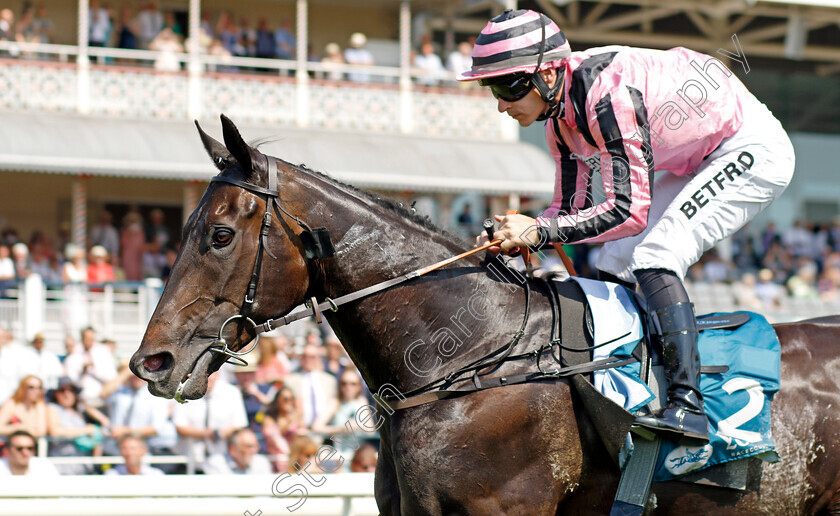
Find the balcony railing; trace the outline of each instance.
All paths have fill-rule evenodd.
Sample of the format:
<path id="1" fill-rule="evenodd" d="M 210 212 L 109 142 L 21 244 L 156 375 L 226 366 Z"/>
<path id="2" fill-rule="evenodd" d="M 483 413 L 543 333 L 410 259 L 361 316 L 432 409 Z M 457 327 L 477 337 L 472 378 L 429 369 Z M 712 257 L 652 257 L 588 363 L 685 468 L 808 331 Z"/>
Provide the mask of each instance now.
<path id="1" fill-rule="evenodd" d="M 305 70 L 297 70 L 297 61 L 208 55 L 168 54 L 169 58 L 179 63 L 179 71 L 163 72 L 155 70 L 154 64 L 163 54 L 151 51 L 90 47 L 82 55 L 78 46 L 4 42 L 0 45 L 0 110 L 75 113 L 100 116 L 153 119 L 186 119 L 214 117 L 223 112 L 239 121 L 306 128 L 397 133 L 453 138 L 496 140 L 517 140 L 517 124 L 496 112 L 493 99 L 485 91 L 460 87 L 451 74 L 439 76 L 439 86 L 419 86 L 414 81 L 425 76 L 422 71 L 380 66 L 365 67 L 308 62 Z M 351 73 L 369 75 L 368 82 L 355 82 L 344 79 Z"/>

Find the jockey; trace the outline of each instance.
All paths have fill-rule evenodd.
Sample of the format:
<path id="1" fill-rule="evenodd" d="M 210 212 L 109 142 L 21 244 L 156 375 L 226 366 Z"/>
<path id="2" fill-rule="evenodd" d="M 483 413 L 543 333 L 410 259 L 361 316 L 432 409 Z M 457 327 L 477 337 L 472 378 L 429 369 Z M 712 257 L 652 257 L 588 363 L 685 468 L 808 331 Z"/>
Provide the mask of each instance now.
<path id="1" fill-rule="evenodd" d="M 544 120 L 548 148 L 557 165 L 553 204 L 535 219 L 519 214 L 495 217 L 500 224 L 494 238 L 502 238 L 501 251 L 548 242 L 605 242 L 596 261 L 599 278 L 641 288 L 656 332 L 661 338 L 668 390 L 668 403 L 651 415 L 637 417 L 636 424 L 673 438 L 699 442 L 708 441 L 708 427 L 699 386 L 699 360 L 695 314 L 682 281 L 688 269 L 706 251 L 741 228 L 780 195 L 790 182 L 794 168 L 794 150 L 780 123 L 719 60 L 681 47 L 664 51 L 612 45 L 573 53 L 562 31 L 547 16 L 528 10 L 509 10 L 488 22 L 475 43 L 472 68 L 457 78 L 464 81 L 477 80 L 495 96 L 499 113 L 507 113 L 523 127 Z"/>

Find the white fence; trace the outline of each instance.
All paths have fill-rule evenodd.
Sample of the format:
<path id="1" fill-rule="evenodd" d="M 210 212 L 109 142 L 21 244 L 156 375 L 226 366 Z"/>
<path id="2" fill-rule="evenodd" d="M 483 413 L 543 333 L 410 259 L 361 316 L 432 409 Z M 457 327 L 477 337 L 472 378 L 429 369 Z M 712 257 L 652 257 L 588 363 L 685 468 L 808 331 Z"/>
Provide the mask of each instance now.
<path id="1" fill-rule="evenodd" d="M 277 515 L 284 514 L 330 516 L 363 516 L 379 514 L 373 496 L 374 475 L 370 473 L 343 473 L 337 474 L 313 475 L 314 480 L 322 485 L 316 487 L 300 476 L 282 478 L 276 475 L 235 475 L 213 476 L 196 475 L 134 476 L 82 476 L 38 477 L 13 476 L 5 477 L 0 485 L 0 515 L 53 516 L 78 515 L 90 516 L 119 514 L 127 516 L 178 515 L 249 515 Z M 290 490 L 294 485 L 306 488 L 305 499 L 301 489 Z M 292 512 L 289 508 L 301 504 Z"/>

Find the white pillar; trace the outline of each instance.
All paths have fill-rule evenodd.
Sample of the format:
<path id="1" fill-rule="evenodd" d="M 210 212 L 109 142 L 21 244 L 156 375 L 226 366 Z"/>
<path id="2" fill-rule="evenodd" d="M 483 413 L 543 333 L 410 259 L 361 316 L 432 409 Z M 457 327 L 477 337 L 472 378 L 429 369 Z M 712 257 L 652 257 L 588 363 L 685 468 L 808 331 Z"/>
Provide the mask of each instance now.
<path id="1" fill-rule="evenodd" d="M 82 114 L 87 114 L 90 110 L 90 62 L 88 53 L 89 39 L 89 0 L 78 0 L 78 37 L 77 72 L 77 111 Z"/>
<path id="2" fill-rule="evenodd" d="M 35 333 L 43 330 L 46 312 L 46 289 L 43 281 L 40 275 L 36 274 L 32 274 L 24 280 L 23 289 L 24 293 L 22 297 L 24 300 L 23 306 L 24 310 L 23 323 L 23 338 L 25 342 L 29 342 L 33 338 Z"/>
<path id="3" fill-rule="evenodd" d="M 296 87 L 297 110 L 296 115 L 298 127 L 308 127 L 310 120 L 310 100 L 308 66 L 308 5 L 307 0 L 297 0 L 296 5 Z"/>
<path id="4" fill-rule="evenodd" d="M 520 211 L 520 198 L 519 194 L 515 193 L 510 193 L 508 197 L 508 209 L 513 210 Z"/>
<path id="5" fill-rule="evenodd" d="M 411 133 L 413 130 L 413 112 L 414 108 L 412 96 L 412 83 L 410 74 L 411 64 L 410 60 L 411 52 L 411 12 L 409 0 L 402 0 L 400 4 L 399 15 L 400 64 L 400 73 L 399 77 L 400 91 L 400 128 L 402 133 Z"/>
<path id="6" fill-rule="evenodd" d="M 189 59 L 187 65 L 189 81 L 188 84 L 188 116 L 193 119 L 200 119 L 202 115 L 202 97 L 201 78 L 203 67 L 200 61 L 201 46 L 200 42 L 201 26 L 201 0 L 190 0 L 189 9 L 189 30 L 190 38 L 188 51 Z"/>
<path id="7" fill-rule="evenodd" d="M 88 177 L 84 176 L 77 176 L 72 185 L 72 242 L 77 245 L 82 249 L 86 249 L 87 239 L 87 233 L 86 229 L 87 219 L 86 215 L 87 209 L 86 182 Z"/>

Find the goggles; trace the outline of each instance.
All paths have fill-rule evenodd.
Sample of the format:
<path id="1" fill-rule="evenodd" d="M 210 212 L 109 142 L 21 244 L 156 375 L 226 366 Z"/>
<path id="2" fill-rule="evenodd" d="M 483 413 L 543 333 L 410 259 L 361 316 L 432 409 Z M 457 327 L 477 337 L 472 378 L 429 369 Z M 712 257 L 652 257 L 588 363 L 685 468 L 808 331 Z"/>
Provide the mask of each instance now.
<path id="1" fill-rule="evenodd" d="M 531 74 L 514 74 L 505 76 L 482 79 L 478 81 L 480 86 L 485 87 L 489 87 L 491 92 L 496 99 L 500 99 L 507 102 L 515 102 L 520 100 L 526 96 L 534 87 Z"/>

